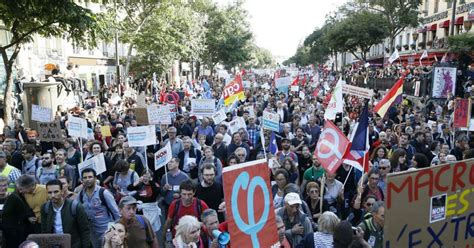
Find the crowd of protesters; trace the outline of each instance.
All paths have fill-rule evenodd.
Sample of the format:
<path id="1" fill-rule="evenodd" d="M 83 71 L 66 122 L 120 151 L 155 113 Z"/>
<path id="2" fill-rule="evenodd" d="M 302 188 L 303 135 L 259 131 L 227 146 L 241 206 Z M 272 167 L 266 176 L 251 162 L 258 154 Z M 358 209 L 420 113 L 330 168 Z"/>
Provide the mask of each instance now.
<path id="1" fill-rule="evenodd" d="M 383 247 L 384 207 L 386 174 L 418 169 L 474 157 L 469 132 L 453 129 L 453 95 L 441 102 L 404 96 L 402 103 L 393 106 L 387 115 L 381 117 L 371 112 L 369 130 L 370 156 L 370 171 L 365 174 L 344 163 L 334 174 L 323 169 L 314 151 L 325 122 L 324 115 L 329 93 L 339 76 L 323 67 L 300 69 L 299 92 L 278 92 L 274 86 L 274 74 L 243 72 L 241 76 L 246 82 L 245 99 L 227 108 L 227 119 L 217 124 L 210 117 L 198 118 L 191 113 L 190 102 L 191 98 L 215 98 L 217 106 L 223 107 L 220 100 L 225 80 L 210 77 L 190 82 L 183 82 L 182 86 L 158 84 L 148 80 L 135 80 L 126 91 L 145 94 L 147 103 L 162 103 L 169 100 L 166 94 L 174 91 L 180 93 L 181 99 L 174 106 L 172 125 L 156 125 L 157 144 L 143 148 L 130 146 L 127 140 L 127 128 L 138 126 L 136 112 L 137 98 L 121 95 L 118 102 L 111 101 L 114 88 L 107 88 L 97 97 L 90 97 L 80 106 L 69 109 L 58 107 L 55 119 L 61 122 L 64 142 L 43 142 L 38 135 L 38 131 L 24 126 L 20 118 L 6 126 L 0 140 L 0 201 L 3 205 L 1 223 L 3 247 L 17 247 L 26 240 L 29 234 L 71 234 L 71 247 L 220 247 L 213 234 L 214 230 L 228 232 L 224 199 L 222 173 L 224 167 L 267 157 L 272 160 L 273 168 L 268 170 L 272 181 L 272 202 L 276 212 L 277 235 L 282 247 Z M 344 112 L 336 117 L 335 122 L 348 137 L 353 132 L 365 100 L 356 96 L 344 95 Z M 85 118 L 93 134 L 89 139 L 78 140 L 67 135 L 68 115 Z M 262 131 L 262 111 L 270 111 L 279 115 L 281 124 L 280 132 Z M 78 170 L 78 165 L 84 161 L 103 153 L 107 171 L 98 175 L 93 169 Z M 171 147 L 173 159 L 167 164 L 167 175 L 164 168 L 155 170 L 154 153 L 169 143 Z M 246 126 L 231 134 L 228 123 L 240 116 L 245 120 Z M 111 137 L 103 137 L 100 126 L 110 125 Z M 278 153 L 271 150 L 271 136 L 275 136 Z M 377 94 L 368 102 L 372 107 L 383 95 Z M 358 76 L 359 70 L 348 70 L 343 76 Z"/>

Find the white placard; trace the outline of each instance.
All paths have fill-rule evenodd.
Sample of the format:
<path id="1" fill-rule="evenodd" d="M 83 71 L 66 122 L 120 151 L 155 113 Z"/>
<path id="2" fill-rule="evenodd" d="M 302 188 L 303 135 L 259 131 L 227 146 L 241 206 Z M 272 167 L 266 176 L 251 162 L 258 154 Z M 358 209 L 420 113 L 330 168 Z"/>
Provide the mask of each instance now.
<path id="1" fill-rule="evenodd" d="M 83 176 L 82 175 L 82 170 L 84 170 L 86 168 L 92 168 L 96 171 L 97 175 L 98 175 L 106 171 L 105 159 L 103 153 L 101 153 L 85 161 L 78 165 L 79 175 Z"/>
<path id="2" fill-rule="evenodd" d="M 245 106 L 244 109 L 245 110 L 249 112 L 249 116 L 251 117 L 255 117 L 256 116 L 255 113 L 253 106 Z"/>
<path id="3" fill-rule="evenodd" d="M 229 129 L 232 135 L 233 134 L 236 132 L 238 132 L 239 129 L 242 128 L 246 129 L 245 119 L 244 121 L 243 117 L 237 117 L 236 119 L 230 122 L 229 123 Z"/>
<path id="4" fill-rule="evenodd" d="M 374 94 L 372 89 L 370 89 L 354 86 L 346 84 L 343 84 L 342 87 L 342 93 L 345 94 L 352 95 L 368 99 L 371 99 L 373 95 Z"/>
<path id="5" fill-rule="evenodd" d="M 212 118 L 214 122 L 215 125 L 219 124 L 227 118 L 226 114 L 224 110 L 225 109 L 220 109 L 218 112 L 213 115 L 212 114 Z"/>
<path id="6" fill-rule="evenodd" d="M 51 122 L 53 118 L 52 110 L 51 108 L 43 107 L 42 107 L 38 105 L 32 105 L 32 120 L 42 122 Z"/>
<path id="7" fill-rule="evenodd" d="M 279 78 L 275 80 L 275 87 L 277 88 L 290 86 L 291 82 L 291 77 L 281 77 L 283 78 Z"/>
<path id="8" fill-rule="evenodd" d="M 280 131 L 280 127 L 279 122 L 280 117 L 277 113 L 267 112 L 269 111 L 264 111 L 263 113 L 263 117 L 262 126 L 264 129 L 268 129 L 273 131 L 278 132 Z"/>
<path id="9" fill-rule="evenodd" d="M 434 75 L 432 85 L 432 98 L 448 98 L 448 93 L 452 93 L 453 96 L 455 92 L 457 73 L 457 69 L 454 67 L 435 67 L 434 71 Z"/>
<path id="10" fill-rule="evenodd" d="M 215 99 L 191 99 L 191 112 L 199 118 L 208 117 L 212 117 L 212 116 L 215 112 Z"/>
<path id="11" fill-rule="evenodd" d="M 297 86 L 294 85 L 292 86 L 291 86 L 290 90 L 294 92 L 298 92 L 299 90 L 299 86 L 295 85 Z"/>
<path id="12" fill-rule="evenodd" d="M 144 93 L 143 93 L 137 96 L 137 107 L 140 108 L 145 108 L 146 106 L 146 97 Z"/>
<path id="13" fill-rule="evenodd" d="M 131 127 L 127 128 L 127 136 L 128 142 L 130 147 L 142 147 L 156 144 L 156 137 L 155 126 L 153 125 L 148 125 L 150 126 Z"/>
<path id="14" fill-rule="evenodd" d="M 166 166 L 167 163 L 171 161 L 172 157 L 172 152 L 170 142 L 168 142 L 163 148 L 159 150 L 154 154 L 155 162 L 155 170 L 157 170 L 164 166 Z"/>
<path id="15" fill-rule="evenodd" d="M 76 117 L 69 115 L 68 118 L 68 123 L 67 128 L 69 135 L 73 137 L 77 137 L 88 138 L 88 134 L 87 121 L 84 119 Z"/>

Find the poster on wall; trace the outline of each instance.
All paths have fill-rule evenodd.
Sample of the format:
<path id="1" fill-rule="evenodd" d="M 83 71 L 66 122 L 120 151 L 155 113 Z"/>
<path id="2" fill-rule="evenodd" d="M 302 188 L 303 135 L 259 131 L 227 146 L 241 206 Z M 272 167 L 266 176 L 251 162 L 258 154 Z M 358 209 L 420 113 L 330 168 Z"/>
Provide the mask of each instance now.
<path id="1" fill-rule="evenodd" d="M 417 170 L 391 174 L 387 175 L 384 238 L 384 247 L 471 247 L 474 239 L 473 225 L 474 221 L 474 176 L 474 159 L 472 159 Z"/>
<path id="2" fill-rule="evenodd" d="M 456 83 L 457 69 L 454 67 L 435 67 L 434 72 L 432 86 L 432 98 L 447 98 L 449 93 L 452 93 L 453 96 L 455 92 Z"/>

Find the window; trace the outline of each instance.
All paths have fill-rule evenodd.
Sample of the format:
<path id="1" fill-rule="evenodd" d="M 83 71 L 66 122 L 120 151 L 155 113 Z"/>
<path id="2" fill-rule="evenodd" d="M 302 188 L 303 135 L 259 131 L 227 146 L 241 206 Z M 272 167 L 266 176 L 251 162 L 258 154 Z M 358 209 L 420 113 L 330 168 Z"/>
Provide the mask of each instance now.
<path id="1" fill-rule="evenodd" d="M 428 16 L 429 6 L 429 0 L 425 0 L 424 5 L 424 16 Z"/>
<path id="2" fill-rule="evenodd" d="M 406 45 L 409 45 L 410 43 L 410 33 L 407 33 L 406 36 Z"/>
<path id="3" fill-rule="evenodd" d="M 434 3 L 434 12 L 435 14 L 438 13 L 439 4 L 439 0 L 435 0 Z"/>
<path id="4" fill-rule="evenodd" d="M 401 46 L 402 46 L 403 41 L 403 37 L 401 34 L 399 37 L 399 41 L 398 45 Z"/>

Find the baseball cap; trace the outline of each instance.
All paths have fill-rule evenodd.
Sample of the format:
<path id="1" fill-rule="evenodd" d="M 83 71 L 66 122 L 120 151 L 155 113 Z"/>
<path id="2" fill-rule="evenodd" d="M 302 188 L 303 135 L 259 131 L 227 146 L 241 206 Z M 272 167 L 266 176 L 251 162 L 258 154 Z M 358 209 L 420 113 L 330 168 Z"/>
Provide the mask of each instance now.
<path id="1" fill-rule="evenodd" d="M 0 158 L 6 158 L 6 153 L 4 151 L 0 151 Z"/>
<path id="2" fill-rule="evenodd" d="M 138 204 L 137 200 L 134 197 L 130 196 L 126 196 L 122 198 L 119 203 L 119 207 L 121 208 L 126 205 Z"/>
<path id="3" fill-rule="evenodd" d="M 300 198 L 298 194 L 291 192 L 293 193 L 289 193 L 285 196 L 284 200 L 286 204 L 287 202 L 289 205 L 300 204 L 302 203 Z"/>

